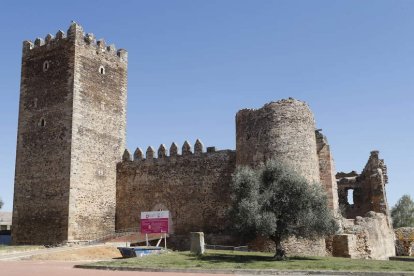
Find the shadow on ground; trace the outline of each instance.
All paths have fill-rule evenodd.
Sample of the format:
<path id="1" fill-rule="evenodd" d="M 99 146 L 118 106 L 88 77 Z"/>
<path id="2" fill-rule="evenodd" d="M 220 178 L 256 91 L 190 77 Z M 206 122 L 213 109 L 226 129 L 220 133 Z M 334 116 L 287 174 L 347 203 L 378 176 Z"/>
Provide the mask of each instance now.
<path id="1" fill-rule="evenodd" d="M 215 263 L 225 262 L 232 263 L 243 263 L 264 262 L 275 262 L 276 260 L 271 256 L 267 256 L 247 255 L 249 256 L 242 255 L 238 255 L 218 254 L 211 253 L 201 256 L 195 256 L 191 257 L 191 260 L 198 260 Z M 293 257 L 289 257 L 284 261 L 305 260 L 314 261 L 318 261 L 318 258 L 308 257 L 303 257 L 295 256 Z"/>

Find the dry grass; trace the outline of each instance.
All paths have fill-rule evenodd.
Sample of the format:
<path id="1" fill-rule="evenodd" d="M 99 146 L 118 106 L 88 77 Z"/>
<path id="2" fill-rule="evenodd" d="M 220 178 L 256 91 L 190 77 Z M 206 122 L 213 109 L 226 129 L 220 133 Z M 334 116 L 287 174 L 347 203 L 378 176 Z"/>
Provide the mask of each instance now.
<path id="1" fill-rule="evenodd" d="M 15 253 L 29 251 L 37 250 L 46 248 L 44 246 L 40 246 L 24 245 L 14 246 L 4 245 L 0 245 L 0 255 Z"/>
<path id="2" fill-rule="evenodd" d="M 46 260 L 69 261 L 75 261 L 98 260 L 105 260 L 122 257 L 118 250 L 115 246 L 94 246 L 96 247 L 78 248 L 74 247 L 64 251 L 58 252 L 53 252 L 46 254 L 37 255 L 29 257 L 28 260 Z"/>

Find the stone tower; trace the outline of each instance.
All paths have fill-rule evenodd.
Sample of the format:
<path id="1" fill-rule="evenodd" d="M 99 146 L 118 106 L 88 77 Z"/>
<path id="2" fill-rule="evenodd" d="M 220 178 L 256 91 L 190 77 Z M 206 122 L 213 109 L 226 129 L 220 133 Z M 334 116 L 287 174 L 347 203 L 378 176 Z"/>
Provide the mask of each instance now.
<path id="1" fill-rule="evenodd" d="M 236 161 L 237 165 L 243 165 L 256 166 L 264 162 L 269 159 L 275 158 L 289 165 L 304 177 L 310 182 L 319 182 L 320 180 L 315 131 L 315 123 L 313 115 L 307 104 L 297 100 L 291 98 L 269 103 L 257 110 L 245 109 L 239 111 L 236 116 Z"/>
<path id="2" fill-rule="evenodd" d="M 236 116 L 236 164 L 241 165 L 256 166 L 270 159 L 276 159 L 286 164 L 302 176 L 310 183 L 320 183 L 320 174 L 315 131 L 315 123 L 313 114 L 307 104 L 301 101 L 290 98 L 266 104 L 261 108 L 255 110 L 249 109 L 240 110 Z M 325 240 L 322 238 L 312 240 L 300 239 L 290 239 L 284 243 L 285 249 L 289 254 L 305 254 L 319 256 L 325 256 Z"/>
<path id="3" fill-rule="evenodd" d="M 114 230 L 115 215 L 116 163 L 120 161 L 125 147 L 127 78 L 127 52 L 121 49 L 117 51 L 114 46 L 106 46 L 103 40 L 96 41 L 93 34 L 84 34 L 82 27 L 73 22 L 66 34 L 60 30 L 55 37 L 49 34 L 44 40 L 37 37 L 34 43 L 25 40 L 23 48 L 16 161 L 12 240 L 16 244 L 48 244 L 66 241 L 88 240 Z"/>

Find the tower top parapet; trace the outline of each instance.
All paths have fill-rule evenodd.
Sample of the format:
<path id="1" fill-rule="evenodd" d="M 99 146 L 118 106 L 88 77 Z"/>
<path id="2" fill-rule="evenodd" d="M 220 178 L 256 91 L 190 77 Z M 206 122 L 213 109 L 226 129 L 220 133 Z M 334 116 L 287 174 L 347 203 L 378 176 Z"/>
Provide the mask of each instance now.
<path id="1" fill-rule="evenodd" d="M 85 33 L 82 26 L 77 23 L 73 21 L 70 26 L 66 33 L 60 30 L 56 34 L 54 37 L 52 34 L 47 34 L 44 39 L 39 37 L 34 40 L 35 41 L 27 40 L 23 41 L 23 55 L 30 53 L 34 49 L 47 49 L 64 41 L 72 41 L 76 44 L 85 45 L 92 47 L 98 52 L 105 53 L 119 57 L 121 61 L 127 62 L 128 56 L 128 52 L 122 48 L 117 50 L 114 44 L 107 45 L 104 39 L 96 39 L 93 33 Z"/>

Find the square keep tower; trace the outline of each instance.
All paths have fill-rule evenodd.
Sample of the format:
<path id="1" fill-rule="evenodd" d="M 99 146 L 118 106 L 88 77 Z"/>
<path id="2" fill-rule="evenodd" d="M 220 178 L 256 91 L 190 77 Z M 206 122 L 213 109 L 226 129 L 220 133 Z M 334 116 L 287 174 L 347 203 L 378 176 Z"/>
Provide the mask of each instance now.
<path id="1" fill-rule="evenodd" d="M 81 26 L 73 22 L 66 34 L 59 30 L 55 37 L 48 34 L 44 40 L 37 38 L 34 43 L 27 41 L 23 42 L 23 50 L 15 178 L 12 239 L 15 244 L 50 244 L 68 241 L 90 240 L 115 230 L 116 163 L 120 161 L 125 147 L 127 80 L 127 52 L 121 49 L 117 51 L 114 46 L 106 46 L 103 40 L 96 41 L 92 33 L 85 35 Z"/>

